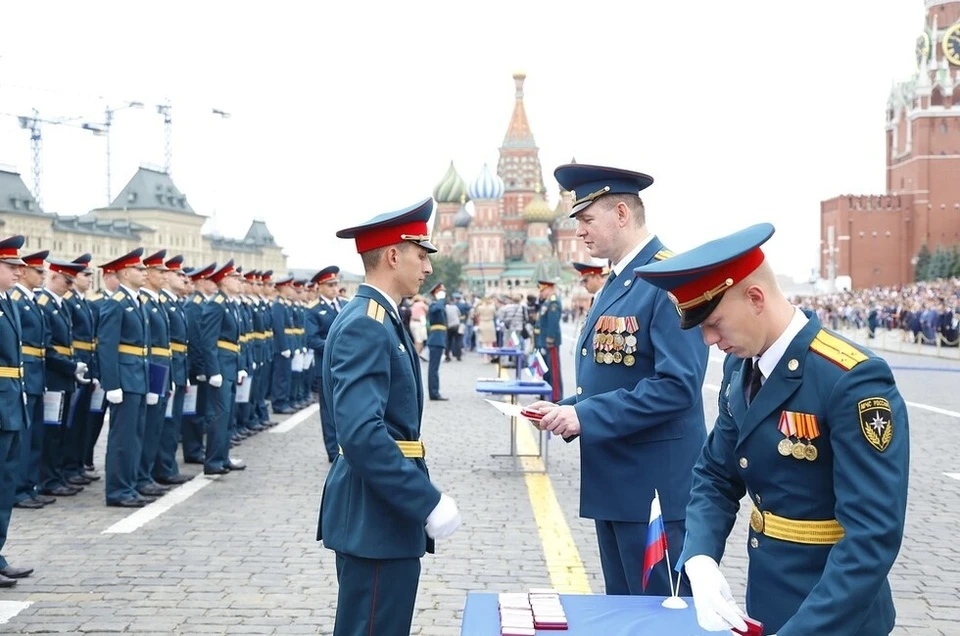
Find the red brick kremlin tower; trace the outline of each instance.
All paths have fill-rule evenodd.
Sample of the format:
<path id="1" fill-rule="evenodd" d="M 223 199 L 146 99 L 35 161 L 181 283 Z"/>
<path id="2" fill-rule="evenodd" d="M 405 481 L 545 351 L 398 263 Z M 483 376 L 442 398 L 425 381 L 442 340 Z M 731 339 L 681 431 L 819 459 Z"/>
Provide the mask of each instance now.
<path id="1" fill-rule="evenodd" d="M 821 202 L 821 244 L 820 275 L 829 282 L 848 283 L 855 289 L 912 283 L 918 253 L 924 244 L 932 252 L 939 246 L 948 247 L 960 244 L 960 0 L 924 0 L 926 16 L 915 50 L 917 72 L 910 80 L 895 85 L 888 100 L 886 118 L 886 193 L 881 195 L 844 195 Z"/>

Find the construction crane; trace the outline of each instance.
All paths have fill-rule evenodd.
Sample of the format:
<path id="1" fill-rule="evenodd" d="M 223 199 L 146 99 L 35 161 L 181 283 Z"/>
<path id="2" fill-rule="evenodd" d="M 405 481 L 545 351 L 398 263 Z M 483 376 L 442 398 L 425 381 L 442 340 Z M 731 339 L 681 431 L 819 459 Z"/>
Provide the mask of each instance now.
<path id="1" fill-rule="evenodd" d="M 20 128 L 30 131 L 32 158 L 33 188 L 33 195 L 38 205 L 42 210 L 41 183 L 42 165 L 41 161 L 42 139 L 41 124 L 79 126 L 75 122 L 81 117 L 65 117 L 54 119 L 40 119 L 38 110 L 34 108 L 31 116 L 17 116 Z"/>
<path id="2" fill-rule="evenodd" d="M 164 120 L 165 161 L 164 170 L 167 175 L 171 175 L 172 163 L 172 106 L 167 99 L 165 103 L 156 106 L 157 112 L 163 116 Z"/>
<path id="3" fill-rule="evenodd" d="M 81 127 L 86 130 L 90 131 L 97 136 L 103 136 L 105 139 L 106 151 L 106 202 L 108 206 L 112 201 L 111 174 L 111 152 L 110 133 L 115 112 L 127 109 L 143 109 L 144 103 L 137 101 L 131 101 L 119 107 L 112 108 L 108 105 L 105 109 L 104 123 L 84 123 Z"/>

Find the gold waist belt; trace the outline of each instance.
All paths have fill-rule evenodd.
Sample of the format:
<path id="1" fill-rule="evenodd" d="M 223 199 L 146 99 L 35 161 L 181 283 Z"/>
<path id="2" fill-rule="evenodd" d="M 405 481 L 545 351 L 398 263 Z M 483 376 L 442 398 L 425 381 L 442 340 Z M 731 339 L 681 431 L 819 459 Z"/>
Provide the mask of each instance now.
<path id="1" fill-rule="evenodd" d="M 222 340 L 218 340 L 216 345 L 220 348 L 228 350 L 236 353 L 240 353 L 240 345 L 228 341 Z"/>
<path id="2" fill-rule="evenodd" d="M 425 448 L 422 441 L 419 440 L 415 441 L 395 440 L 397 445 L 404 457 L 409 458 L 425 458 Z M 338 447 L 339 453 L 343 454 L 342 448 Z"/>
<path id="3" fill-rule="evenodd" d="M 35 357 L 41 358 L 45 358 L 45 350 L 42 348 L 24 345 L 21 348 L 23 354 Z"/>
<path id="4" fill-rule="evenodd" d="M 437 331 L 441 330 L 446 331 L 447 327 L 444 325 L 434 325 L 430 326 L 430 331 Z"/>
<path id="5" fill-rule="evenodd" d="M 153 356 L 168 357 L 172 357 L 172 351 L 170 348 L 156 347 L 151 347 L 150 352 Z"/>
<path id="6" fill-rule="evenodd" d="M 186 353 L 188 349 L 187 345 L 185 344 L 174 342 L 170 342 L 170 348 L 173 352 L 182 353 Z"/>
<path id="7" fill-rule="evenodd" d="M 74 349 L 89 351 L 96 351 L 96 342 L 89 342 L 74 340 L 72 343 Z"/>
<path id="8" fill-rule="evenodd" d="M 147 355 L 147 348 L 145 347 L 136 346 L 124 344 L 120 344 L 118 347 L 118 352 L 123 354 L 127 354 L 136 356 L 143 357 Z"/>
<path id="9" fill-rule="evenodd" d="M 58 353 L 65 356 L 73 357 L 73 351 L 72 347 L 63 346 L 59 345 L 52 345 L 51 348 Z"/>
<path id="10" fill-rule="evenodd" d="M 18 367 L 0 367 L 0 378 L 15 378 L 17 379 L 23 377 L 23 372 L 22 368 Z"/>
<path id="11" fill-rule="evenodd" d="M 796 543 L 814 545 L 833 545 L 844 537 L 844 529 L 836 519 L 812 521 L 808 520 L 795 520 L 781 517 L 767 511 L 762 512 L 754 506 L 751 516 L 750 526 L 756 532 L 772 538 Z"/>

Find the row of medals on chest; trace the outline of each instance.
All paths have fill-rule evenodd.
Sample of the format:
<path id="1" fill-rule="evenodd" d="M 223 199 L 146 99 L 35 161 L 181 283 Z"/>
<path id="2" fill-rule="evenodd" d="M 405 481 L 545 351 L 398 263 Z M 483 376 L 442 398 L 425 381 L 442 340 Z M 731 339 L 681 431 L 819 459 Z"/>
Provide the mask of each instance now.
<path id="1" fill-rule="evenodd" d="M 622 363 L 626 366 L 631 367 L 637 362 L 633 354 L 637 349 L 638 340 L 635 334 L 639 329 L 639 324 L 636 318 L 632 316 L 600 316 L 597 321 L 593 341 L 593 346 L 595 361 L 601 364 L 618 364 Z"/>
<path id="2" fill-rule="evenodd" d="M 815 461 L 818 456 L 818 451 L 812 440 L 820 436 L 819 426 L 815 415 L 785 411 L 781 415 L 778 425 L 778 429 L 785 437 L 777 443 L 777 451 L 781 456 L 793 458 L 799 460 Z"/>

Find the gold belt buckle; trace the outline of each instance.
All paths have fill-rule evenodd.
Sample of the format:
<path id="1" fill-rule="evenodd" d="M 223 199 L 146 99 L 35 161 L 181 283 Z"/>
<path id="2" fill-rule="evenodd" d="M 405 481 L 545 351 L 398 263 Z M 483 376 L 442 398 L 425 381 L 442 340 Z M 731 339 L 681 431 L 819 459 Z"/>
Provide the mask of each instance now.
<path id="1" fill-rule="evenodd" d="M 750 525 L 751 529 L 758 533 L 762 534 L 764 529 L 764 523 L 763 514 L 755 507 L 751 511 Z"/>

